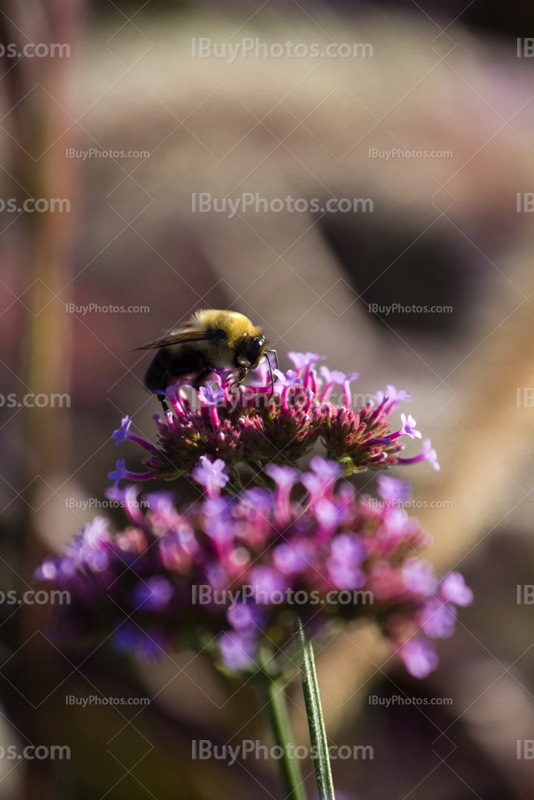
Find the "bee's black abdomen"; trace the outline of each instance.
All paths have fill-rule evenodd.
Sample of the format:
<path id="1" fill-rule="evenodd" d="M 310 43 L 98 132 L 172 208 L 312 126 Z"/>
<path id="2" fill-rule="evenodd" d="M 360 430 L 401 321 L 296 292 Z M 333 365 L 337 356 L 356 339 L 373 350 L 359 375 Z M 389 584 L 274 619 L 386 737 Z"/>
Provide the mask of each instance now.
<path id="1" fill-rule="evenodd" d="M 177 352 L 171 348 L 161 348 L 156 353 L 144 377 L 144 382 L 148 389 L 153 392 L 165 389 L 172 378 L 189 375 L 195 378 L 199 373 L 203 373 L 208 366 L 205 354 L 198 350 L 182 348 Z"/>

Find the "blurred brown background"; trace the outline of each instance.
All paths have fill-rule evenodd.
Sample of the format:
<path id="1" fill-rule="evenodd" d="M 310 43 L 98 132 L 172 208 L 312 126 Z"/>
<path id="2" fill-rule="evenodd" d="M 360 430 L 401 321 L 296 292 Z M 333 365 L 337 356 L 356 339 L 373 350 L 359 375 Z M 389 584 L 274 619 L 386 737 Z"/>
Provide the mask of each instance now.
<path id="1" fill-rule="evenodd" d="M 285 367 L 287 350 L 311 350 L 327 356 L 330 367 L 362 372 L 357 390 L 365 394 L 392 383 L 413 393 L 410 411 L 438 451 L 441 473 L 421 464 L 410 469 L 416 512 L 436 539 L 429 556 L 440 572 L 459 566 L 475 591 L 475 604 L 461 613 L 456 636 L 440 643 L 441 665 L 429 679 L 417 683 L 393 662 L 371 629 L 343 632 L 318 655 L 324 708 L 332 744 L 371 747 L 373 757 L 333 761 L 334 778 L 342 797 L 364 800 L 502 800 L 534 796 L 534 768 L 528 744 L 534 737 L 534 612 L 528 603 L 517 604 L 518 588 L 534 584 L 532 521 L 534 406 L 533 146 L 534 98 L 534 10 L 527 2 L 327 2 L 279 0 L 208 3 L 14 0 L 0 7 L 0 246 L 1 250 L 0 367 L 0 573 L 3 592 L 32 588 L 32 571 L 46 552 L 58 549 L 99 509 L 116 457 L 140 466 L 137 449 L 115 448 L 110 434 L 126 413 L 149 439 L 157 404 L 141 384 L 148 357 L 130 351 L 203 307 L 235 308 L 262 325 Z M 60 653 L 48 637 L 49 606 L 0 602 L 0 798 L 52 798 L 280 798 L 273 763 L 248 759 L 234 765 L 190 759 L 193 738 L 233 744 L 266 736 L 251 687 L 231 684 L 194 654 L 176 654 L 146 668 L 132 665 L 104 647 L 90 654 Z M 257 40 L 268 47 L 317 45 L 319 56 L 194 56 L 200 38 L 220 47 Z M 9 759 L 6 748 L 26 744 L 70 746 L 69 760 Z M 262 202 L 237 213 L 193 210 L 201 192 L 219 202 L 260 196 Z M 67 696 L 151 699 L 146 705 L 67 705 Z M 302 743 L 307 735 L 298 684 L 290 688 L 295 729 Z M 351 57 L 324 57 L 327 46 L 358 45 Z M 355 210 L 325 210 L 327 201 L 356 200 Z M 184 500 L 196 496 L 186 481 L 176 489 Z M 373 491 L 373 475 L 362 476 L 357 488 Z M 403 705 L 392 698 L 418 697 L 425 705 Z M 295 213 L 284 205 L 287 196 L 303 201 Z M 415 151 L 416 155 L 371 156 L 376 152 Z M 303 764 L 313 798 L 312 766 Z"/>

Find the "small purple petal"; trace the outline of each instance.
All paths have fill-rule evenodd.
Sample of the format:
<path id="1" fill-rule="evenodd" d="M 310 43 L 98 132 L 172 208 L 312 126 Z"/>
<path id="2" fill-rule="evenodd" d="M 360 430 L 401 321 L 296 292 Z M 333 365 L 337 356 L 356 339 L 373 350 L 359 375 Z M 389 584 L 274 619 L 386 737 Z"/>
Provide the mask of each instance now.
<path id="1" fill-rule="evenodd" d="M 446 602 L 452 602 L 461 606 L 467 606 L 473 601 L 473 593 L 471 589 L 465 585 L 464 577 L 459 572 L 451 572 L 443 579 L 439 587 L 439 596 Z"/>
<path id="2" fill-rule="evenodd" d="M 261 627 L 264 622 L 264 616 L 260 609 L 255 605 L 250 603 L 237 603 L 229 608 L 227 612 L 227 619 L 235 630 L 244 637 L 258 636 L 261 631 Z"/>
<path id="3" fill-rule="evenodd" d="M 129 438 L 129 429 L 132 422 L 128 415 L 122 419 L 121 424 L 121 428 L 114 431 L 112 435 L 112 438 L 116 439 L 116 445 Z"/>
<path id="4" fill-rule="evenodd" d="M 166 515 L 175 510 L 173 500 L 173 496 L 172 492 L 161 491 L 149 493 L 143 496 L 144 501 L 150 509 L 161 515 Z"/>
<path id="5" fill-rule="evenodd" d="M 412 521 L 407 513 L 404 509 L 396 508 L 388 508 L 384 514 L 384 521 L 387 532 L 393 535 L 397 539 L 406 537 L 410 532 L 412 528 Z"/>
<path id="6" fill-rule="evenodd" d="M 314 505 L 314 511 L 320 526 L 328 531 L 333 529 L 342 521 L 344 514 L 343 509 L 340 509 L 329 500 L 325 499 L 321 499 Z"/>
<path id="7" fill-rule="evenodd" d="M 426 638 L 416 637 L 407 641 L 400 649 L 398 653 L 404 662 L 409 673 L 415 677 L 420 678 L 424 678 L 437 667 L 438 661 L 438 657 L 432 644 Z"/>
<path id="8" fill-rule="evenodd" d="M 285 543 L 278 545 L 273 552 L 273 561 L 278 570 L 285 575 L 292 575 L 300 573 L 310 565 L 311 551 L 312 547 L 311 543 L 305 540 L 299 542 Z"/>
<path id="9" fill-rule="evenodd" d="M 338 589 L 357 589 L 365 584 L 365 573 L 359 568 L 366 555 L 365 546 L 359 537 L 353 534 L 340 534 L 331 541 L 331 554 L 327 563 L 328 572 L 331 579 Z"/>
<path id="10" fill-rule="evenodd" d="M 414 438 L 421 438 L 422 434 L 415 429 L 416 423 L 415 419 L 410 415 L 406 416 L 405 414 L 401 414 L 401 419 L 402 427 L 399 433 L 401 435 L 406 435 L 413 439 Z"/>
<path id="11" fill-rule="evenodd" d="M 302 379 L 298 377 L 296 372 L 290 369 L 285 374 L 278 369 L 274 369 L 273 373 L 277 378 L 274 389 L 280 395 L 284 389 L 288 389 L 294 386 L 300 385 L 302 383 Z"/>
<path id="12" fill-rule="evenodd" d="M 121 459 L 116 462 L 116 470 L 112 471 L 108 473 L 108 479 L 113 480 L 115 486 L 118 486 L 119 482 L 126 477 L 127 471 L 125 465 L 125 459 Z"/>
<path id="13" fill-rule="evenodd" d="M 366 556 L 366 551 L 365 546 L 361 539 L 356 535 L 347 533 L 336 536 L 331 543 L 331 554 L 333 558 L 346 563 L 352 566 L 360 565 Z"/>
<path id="14" fill-rule="evenodd" d="M 393 402 L 398 403 L 404 401 L 409 401 L 412 399 L 410 393 L 403 389 L 398 390 L 392 385 L 387 385 L 387 393 L 390 398 Z"/>
<path id="15" fill-rule="evenodd" d="M 378 478 L 378 493 L 383 500 L 387 502 L 396 502 L 403 503 L 409 500 L 410 496 L 410 486 L 405 482 L 392 476 L 380 475 Z"/>
<path id="16" fill-rule="evenodd" d="M 309 353 L 289 352 L 288 357 L 292 360 L 297 371 L 313 365 L 320 360 L 324 360 L 327 356 L 321 356 L 317 354 L 308 352 Z"/>
<path id="17" fill-rule="evenodd" d="M 276 570 L 267 566 L 259 566 L 252 569 L 250 573 L 250 584 L 254 591 L 254 596 L 257 603 L 265 604 L 274 603 L 280 603 L 283 598 L 282 596 L 286 591 L 288 587 L 287 579 Z"/>
<path id="18" fill-rule="evenodd" d="M 204 518 L 204 528 L 206 532 L 215 542 L 222 543 L 231 541 L 235 533 L 235 524 L 229 513 L 231 507 L 229 501 L 225 498 L 217 496 L 206 499 L 203 505 Z"/>
<path id="19" fill-rule="evenodd" d="M 439 470 L 440 466 L 437 460 L 437 455 L 435 450 L 431 446 L 431 441 L 428 439 L 423 441 L 423 454 L 424 460 L 427 460 L 435 470 Z"/>
<path id="20" fill-rule="evenodd" d="M 166 607 L 174 594 L 174 590 L 171 583 L 161 575 L 157 575 L 150 578 L 144 582 L 140 582 L 134 590 L 134 603 L 136 607 L 144 611 L 159 611 Z"/>
<path id="21" fill-rule="evenodd" d="M 443 604 L 437 598 L 432 598 L 426 603 L 420 619 L 422 627 L 426 635 L 432 638 L 449 638 L 454 632 L 456 617 L 456 608 L 451 604 Z"/>
<path id="22" fill-rule="evenodd" d="M 59 559 L 50 556 L 49 555 L 37 569 L 34 574 L 35 580 L 45 580 L 54 581 L 58 574 L 58 569 Z"/>
<path id="23" fill-rule="evenodd" d="M 365 584 L 365 573 L 360 569 L 356 567 L 352 567 L 348 565 L 331 558 L 327 560 L 327 566 L 329 577 L 338 590 L 352 590 L 360 588 Z"/>
<path id="24" fill-rule="evenodd" d="M 256 642 L 248 638 L 243 637 L 233 630 L 229 632 L 225 632 L 218 638 L 218 642 L 222 658 L 227 667 L 232 670 L 237 672 L 248 669 L 253 665 L 257 650 Z"/>
<path id="25" fill-rule="evenodd" d="M 386 396 L 389 400 L 390 411 L 401 402 L 411 400 L 411 395 L 404 389 L 397 390 L 394 385 L 387 385 L 386 392 L 378 391 L 373 397 L 379 406 Z"/>
<path id="26" fill-rule="evenodd" d="M 208 494 L 212 493 L 216 489 L 224 487 L 229 479 L 228 475 L 224 473 L 225 464 L 222 459 L 217 459 L 212 463 L 207 456 L 201 456 L 199 465 L 192 470 L 192 476 L 197 482 L 204 486 Z"/>
<path id="27" fill-rule="evenodd" d="M 206 404 L 211 405 L 215 405 L 219 403 L 224 396 L 225 390 L 221 387 L 217 388 L 214 390 L 212 385 L 208 384 L 199 388 L 198 392 L 199 396 Z"/>
<path id="28" fill-rule="evenodd" d="M 322 457 L 317 456 L 312 458 L 310 464 L 312 471 L 304 474 L 301 479 L 301 482 L 314 498 L 332 489 L 335 482 L 341 473 L 341 467 L 337 462 L 323 459 Z"/>
<path id="29" fill-rule="evenodd" d="M 341 473 L 341 466 L 335 461 L 323 459 L 321 456 L 316 456 L 311 459 L 310 465 L 312 470 L 320 479 L 331 483 L 337 479 Z"/>
<path id="30" fill-rule="evenodd" d="M 402 570 L 403 578 L 406 588 L 415 593 L 424 595 L 428 595 L 432 593 L 436 585 L 436 579 L 431 567 L 419 558 L 415 557 L 407 559 L 404 563 Z"/>
<path id="31" fill-rule="evenodd" d="M 323 364 L 320 368 L 320 373 L 327 383 L 328 384 L 337 384 L 342 385 L 346 381 L 347 377 L 342 371 L 331 370 Z"/>
<path id="32" fill-rule="evenodd" d="M 298 481 L 300 476 L 298 471 L 292 467 L 286 466 L 281 466 L 274 464 L 270 464 L 265 467 L 265 471 L 276 483 L 281 490 L 289 491 Z"/>

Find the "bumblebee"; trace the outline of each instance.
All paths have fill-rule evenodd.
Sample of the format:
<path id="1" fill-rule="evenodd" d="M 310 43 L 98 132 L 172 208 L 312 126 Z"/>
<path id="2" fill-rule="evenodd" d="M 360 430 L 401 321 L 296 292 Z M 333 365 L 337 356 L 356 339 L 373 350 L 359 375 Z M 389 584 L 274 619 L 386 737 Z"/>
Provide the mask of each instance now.
<path id="1" fill-rule="evenodd" d="M 267 353 L 274 353 L 276 364 L 276 351 L 268 349 L 267 340 L 260 328 L 254 325 L 246 316 L 234 311 L 209 309 L 197 311 L 186 325 L 176 328 L 160 339 L 141 346 L 137 350 L 158 350 L 144 377 L 145 386 L 152 392 L 164 391 L 174 378 L 190 378 L 197 389 L 208 380 L 215 368 L 228 368 L 234 371 L 233 384 L 238 385 L 243 381 L 249 370 L 257 367 L 263 357 L 267 358 L 272 379 L 272 368 Z"/>

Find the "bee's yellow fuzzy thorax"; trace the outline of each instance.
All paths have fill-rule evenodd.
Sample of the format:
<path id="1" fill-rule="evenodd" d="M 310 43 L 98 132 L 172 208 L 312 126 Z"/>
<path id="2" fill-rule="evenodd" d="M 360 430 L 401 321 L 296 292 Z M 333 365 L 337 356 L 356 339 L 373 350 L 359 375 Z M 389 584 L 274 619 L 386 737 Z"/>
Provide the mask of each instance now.
<path id="1" fill-rule="evenodd" d="M 197 311 L 192 320 L 194 326 L 202 329 L 206 328 L 223 330 L 226 334 L 229 342 L 235 341 L 246 333 L 251 337 L 259 335 L 261 331 L 259 327 L 253 325 L 251 321 L 244 315 L 233 311 L 208 309 Z"/>

